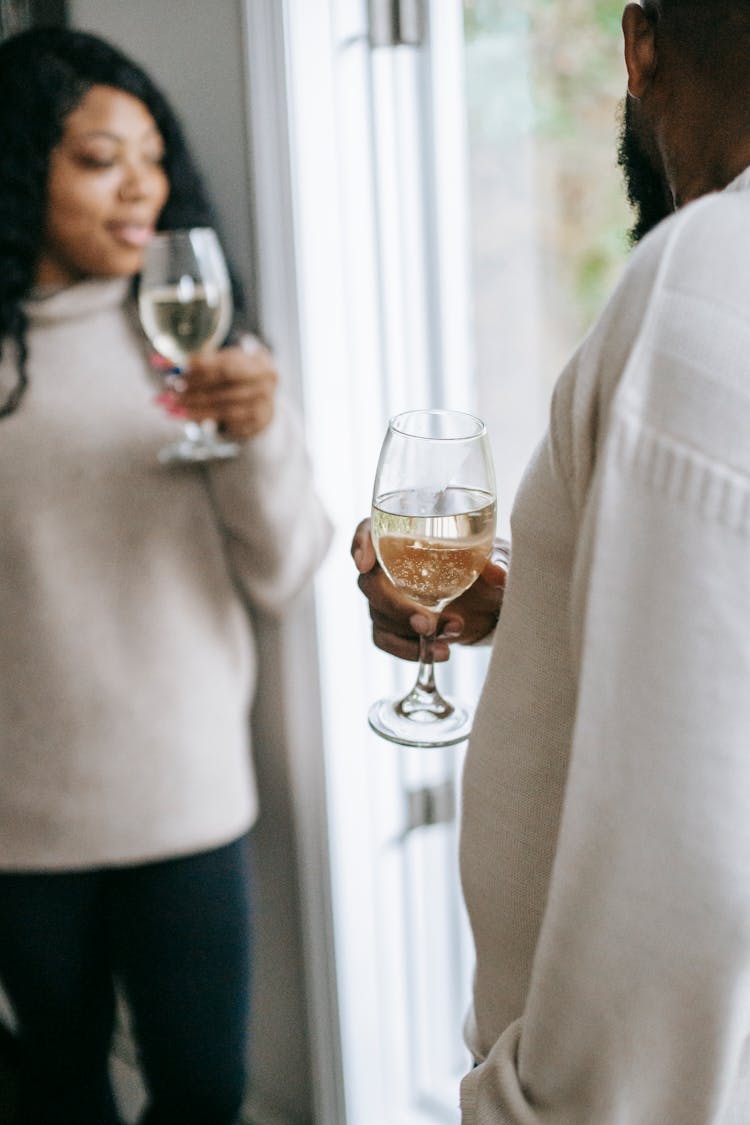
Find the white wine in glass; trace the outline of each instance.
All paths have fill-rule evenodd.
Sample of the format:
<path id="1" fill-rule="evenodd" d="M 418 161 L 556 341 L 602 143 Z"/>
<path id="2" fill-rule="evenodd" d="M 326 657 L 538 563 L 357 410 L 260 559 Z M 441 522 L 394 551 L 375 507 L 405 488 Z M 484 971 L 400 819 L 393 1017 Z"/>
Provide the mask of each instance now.
<path id="1" fill-rule="evenodd" d="M 167 382 L 177 379 L 192 353 L 217 347 L 225 337 L 231 324 L 233 311 L 230 278 L 218 239 L 212 228 L 192 228 L 157 233 L 147 245 L 139 283 L 138 305 L 141 324 L 156 352 L 173 363 L 176 370 L 166 376 Z M 178 461 L 204 461 L 235 456 L 239 448 L 236 442 L 225 440 L 218 436 L 213 421 L 184 423 L 184 437 L 160 451 L 159 458 L 164 463 Z"/>
<path id="2" fill-rule="evenodd" d="M 484 423 L 470 415 L 453 411 L 409 411 L 391 419 L 382 448 L 373 492 L 371 532 L 379 563 L 390 580 L 420 607 L 438 613 L 473 584 L 485 565 L 493 545 L 496 520 L 496 496 L 491 451 Z M 445 746 L 463 741 L 471 731 L 470 708 L 444 698 L 435 687 L 433 655 L 434 635 L 420 638 L 419 668 L 415 685 L 403 699 L 377 701 L 367 717 L 374 731 L 391 741 L 411 746 Z"/>

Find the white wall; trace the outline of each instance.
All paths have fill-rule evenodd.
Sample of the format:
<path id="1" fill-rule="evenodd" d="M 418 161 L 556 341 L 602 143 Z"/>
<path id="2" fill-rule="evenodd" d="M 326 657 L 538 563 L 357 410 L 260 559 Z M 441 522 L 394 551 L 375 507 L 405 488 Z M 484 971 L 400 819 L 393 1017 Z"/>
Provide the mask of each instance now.
<path id="1" fill-rule="evenodd" d="M 253 251 L 251 189 L 248 161 L 243 62 L 241 3 L 237 0 L 84 0 L 68 0 L 69 23 L 110 39 L 144 67 L 169 97 L 182 122 L 217 207 L 222 234 L 248 290 L 248 296 L 252 301 L 254 288 L 252 274 Z"/>
<path id="2" fill-rule="evenodd" d="M 252 189 L 249 172 L 245 90 L 243 76 L 243 25 L 240 0 L 69 0 L 69 23 L 109 38 L 139 62 L 159 82 L 178 111 L 217 208 L 221 232 L 246 290 L 251 310 L 259 304 L 253 273 Z M 306 1021 L 305 986 L 288 743 L 284 716 L 283 686 L 286 681 L 280 629 L 260 624 L 261 675 L 254 724 L 262 813 L 256 833 L 258 896 L 257 937 L 252 1060 L 253 1089 L 259 1104 L 270 1106 L 284 1121 L 309 1122 L 313 1117 L 313 1097 Z"/>

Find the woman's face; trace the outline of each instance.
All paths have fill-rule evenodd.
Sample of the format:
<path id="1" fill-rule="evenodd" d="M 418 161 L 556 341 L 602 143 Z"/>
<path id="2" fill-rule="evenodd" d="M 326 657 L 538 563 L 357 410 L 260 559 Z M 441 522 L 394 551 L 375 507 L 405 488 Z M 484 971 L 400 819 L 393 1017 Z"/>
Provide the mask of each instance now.
<path id="1" fill-rule="evenodd" d="M 40 285 L 67 285 L 87 277 L 132 276 L 141 268 L 144 248 L 152 235 L 170 189 L 163 166 L 164 142 L 150 113 L 140 100 L 116 88 L 94 85 L 66 119 L 62 139 L 50 154 L 45 234 L 37 266 L 36 283 Z"/>

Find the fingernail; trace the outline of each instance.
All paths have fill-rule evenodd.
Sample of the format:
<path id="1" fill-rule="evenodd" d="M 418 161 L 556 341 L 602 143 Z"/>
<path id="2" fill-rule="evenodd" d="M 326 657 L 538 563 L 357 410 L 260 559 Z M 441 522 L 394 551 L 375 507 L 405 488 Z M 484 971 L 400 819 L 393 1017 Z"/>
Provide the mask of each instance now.
<path id="1" fill-rule="evenodd" d="M 424 633 L 429 631 L 431 625 L 430 620 L 421 614 L 414 614 L 410 619 L 411 627 L 417 632 Z"/>
<path id="2" fill-rule="evenodd" d="M 150 365 L 156 370 L 165 373 L 175 370 L 173 362 L 160 354 L 153 351 L 150 356 Z"/>
<path id="3" fill-rule="evenodd" d="M 243 334 L 239 341 L 239 345 L 241 349 L 245 354 L 250 355 L 256 354 L 262 350 L 262 345 L 256 337 L 248 334 Z"/>
<path id="4" fill-rule="evenodd" d="M 169 415 L 178 418 L 189 418 L 189 412 L 183 407 L 175 403 L 167 403 L 164 408 Z"/>
<path id="5" fill-rule="evenodd" d="M 363 553 L 361 548 L 356 548 L 353 553 L 353 558 L 354 562 L 358 569 L 360 568 L 363 560 Z"/>

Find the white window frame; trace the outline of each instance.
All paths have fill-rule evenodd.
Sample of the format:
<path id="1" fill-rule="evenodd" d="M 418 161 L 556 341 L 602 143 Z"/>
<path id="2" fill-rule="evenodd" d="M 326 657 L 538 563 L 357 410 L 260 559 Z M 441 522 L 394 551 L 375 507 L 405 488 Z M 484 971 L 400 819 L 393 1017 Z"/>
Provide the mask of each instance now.
<path id="1" fill-rule="evenodd" d="M 344 1125 L 450 1125 L 457 1120 L 458 1077 L 469 1064 L 459 1036 L 469 974 L 429 986 L 418 972 L 419 941 L 428 956 L 469 960 L 465 922 L 454 914 L 445 885 L 430 887 L 435 872 L 455 861 L 455 828 L 389 855 L 388 844 L 404 830 L 404 811 L 392 794 L 459 774 L 461 751 L 449 750 L 420 763 L 369 732 L 364 718 L 374 696 L 407 688 L 415 670 L 376 652 L 370 643 L 365 603 L 358 591 L 348 546 L 355 525 L 369 510 L 372 479 L 388 415 L 414 405 L 475 406 L 470 336 L 467 233 L 455 219 L 466 214 L 465 187 L 455 175 L 456 152 L 463 144 L 461 108 L 461 4 L 435 0 L 430 5 L 430 48 L 418 56 L 402 48 L 372 54 L 366 41 L 366 0 L 244 0 L 252 164 L 255 184 L 261 320 L 287 377 L 298 380 L 317 480 L 337 529 L 332 549 L 316 583 L 321 703 L 320 716 L 304 669 L 315 666 L 315 652 L 301 622 L 291 622 L 289 682 L 301 686 L 291 734 L 316 1111 L 316 1120 Z M 436 1061 L 414 1048 L 432 1018 L 455 1026 L 457 1044 L 439 1044 Z M 487 656 L 464 654 L 457 671 L 443 681 L 475 694 Z M 445 935 L 420 934 L 419 898 L 452 914 Z M 441 145 L 433 145 L 433 122 L 440 120 Z M 426 263 L 434 284 L 425 286 Z M 409 877 L 421 893 L 409 894 Z"/>

